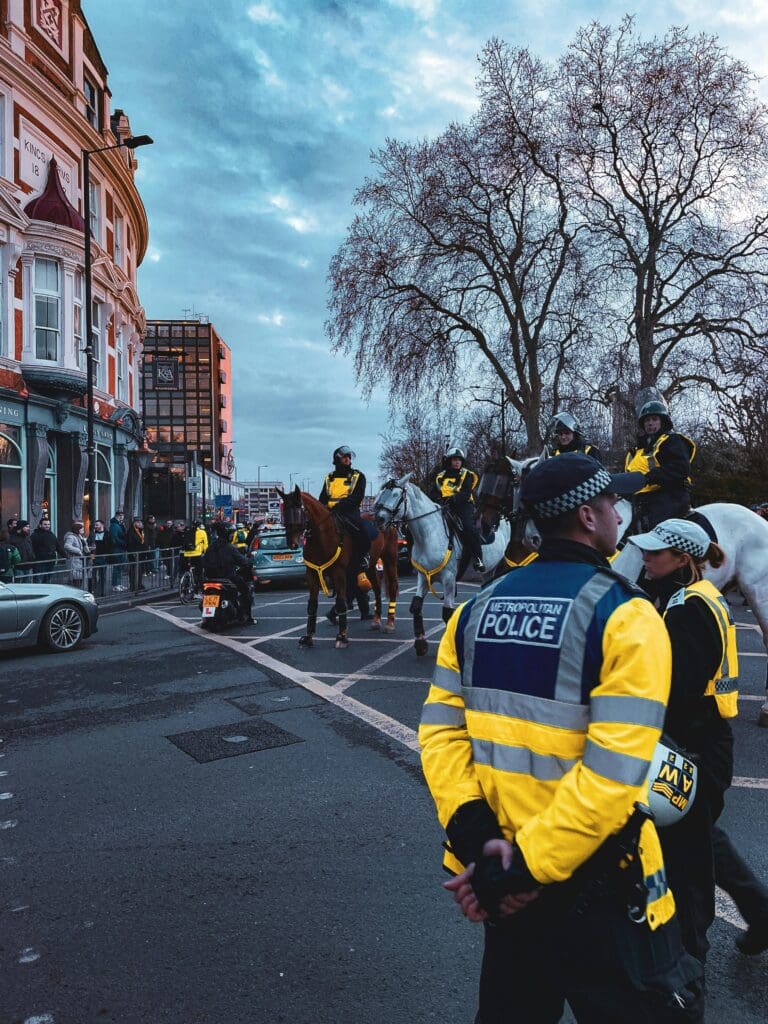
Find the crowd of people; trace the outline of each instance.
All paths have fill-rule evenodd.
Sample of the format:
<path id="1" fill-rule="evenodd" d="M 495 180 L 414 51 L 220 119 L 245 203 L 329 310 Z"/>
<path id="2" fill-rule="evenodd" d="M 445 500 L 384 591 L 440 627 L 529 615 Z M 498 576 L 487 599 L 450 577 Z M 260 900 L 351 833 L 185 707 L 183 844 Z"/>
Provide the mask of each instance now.
<path id="1" fill-rule="evenodd" d="M 74 520 L 60 539 L 52 528 L 51 520 L 44 516 L 33 531 L 29 521 L 15 516 L 9 518 L 0 530 L 0 583 L 48 582 L 84 587 L 100 598 L 114 592 L 138 591 L 175 581 L 182 566 L 202 555 L 207 548 L 212 524 L 197 520 L 189 524 L 181 520 L 167 519 L 159 524 L 155 515 L 127 518 L 122 510 L 117 510 L 108 523 L 100 519 L 94 520 L 87 532 L 84 520 Z M 245 524 L 224 524 L 234 545 L 244 553 L 249 545 L 249 531 Z"/>

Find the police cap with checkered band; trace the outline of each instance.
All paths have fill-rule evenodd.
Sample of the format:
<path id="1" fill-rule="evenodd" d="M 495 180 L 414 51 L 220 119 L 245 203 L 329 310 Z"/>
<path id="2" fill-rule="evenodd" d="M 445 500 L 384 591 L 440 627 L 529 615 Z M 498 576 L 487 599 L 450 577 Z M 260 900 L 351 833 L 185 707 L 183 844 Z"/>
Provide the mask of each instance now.
<path id="1" fill-rule="evenodd" d="M 532 467 L 522 482 L 520 496 L 527 509 L 537 518 L 554 518 L 577 508 L 604 492 L 630 496 L 640 490 L 645 484 L 644 474 L 635 472 L 611 474 L 596 460 L 582 453 L 573 452 L 561 455 L 541 461 Z"/>
<path id="2" fill-rule="evenodd" d="M 658 551 L 666 549 L 674 549 L 688 554 L 697 559 L 704 559 L 710 546 L 710 539 L 705 530 L 697 524 L 688 520 L 671 518 L 660 523 L 650 531 L 630 538 L 631 542 L 643 550 L 650 551 Z"/>

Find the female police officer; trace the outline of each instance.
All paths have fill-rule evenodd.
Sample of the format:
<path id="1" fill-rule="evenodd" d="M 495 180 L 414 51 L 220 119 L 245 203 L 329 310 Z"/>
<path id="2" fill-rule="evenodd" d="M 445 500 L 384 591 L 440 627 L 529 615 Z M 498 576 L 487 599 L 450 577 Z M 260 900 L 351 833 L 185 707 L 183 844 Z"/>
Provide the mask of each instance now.
<path id="1" fill-rule="evenodd" d="M 700 964 L 683 951 L 656 830 L 644 811 L 645 779 L 663 721 L 671 670 L 670 644 L 662 622 L 645 596 L 611 570 L 606 557 L 614 552 L 619 518 L 614 507 L 617 491 L 635 489 L 637 481 L 614 477 L 591 458 L 577 452 L 536 464 L 523 482 L 521 495 L 543 537 L 538 560 L 500 578 L 455 612 L 443 637 L 419 732 L 425 776 L 450 843 L 445 866 L 457 875 L 446 886 L 470 920 L 485 920 L 485 949 L 480 987 L 478 1024 L 555 1024 L 567 999 L 578 1021 L 635 1024 L 701 1020 Z"/>
<path id="2" fill-rule="evenodd" d="M 659 523 L 652 531 L 630 538 L 642 550 L 645 572 L 652 582 L 672 644 L 672 683 L 663 732 L 697 759 L 699 783 L 693 808 L 681 822 L 660 832 L 670 884 L 675 894 L 686 948 L 703 962 L 709 949 L 706 934 L 715 914 L 714 891 L 716 883 L 739 896 L 740 908 L 751 929 L 737 944 L 743 952 L 754 953 L 768 946 L 768 893 L 735 851 L 723 830 L 712 827 L 720 815 L 733 772 L 733 734 L 728 720 L 737 714 L 738 659 L 735 628 L 727 603 L 713 584 L 701 577 L 706 561 L 717 569 L 725 555 L 700 526 L 687 520 L 671 518 Z"/>

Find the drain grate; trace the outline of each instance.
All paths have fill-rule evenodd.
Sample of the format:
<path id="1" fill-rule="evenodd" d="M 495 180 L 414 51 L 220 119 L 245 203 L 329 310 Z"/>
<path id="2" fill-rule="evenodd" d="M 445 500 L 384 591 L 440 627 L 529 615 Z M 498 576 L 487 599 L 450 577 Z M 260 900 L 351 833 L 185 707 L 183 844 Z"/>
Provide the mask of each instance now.
<path id="1" fill-rule="evenodd" d="M 204 763 L 248 753 L 304 742 L 301 738 L 268 721 L 258 719 L 246 723 L 240 722 L 232 725 L 212 727 L 207 729 L 182 733 L 166 736 L 172 743 L 199 763 Z"/>
<path id="2" fill-rule="evenodd" d="M 300 687 L 286 688 L 245 695 L 237 698 L 230 698 L 229 702 L 245 714 L 252 715 L 270 714 L 281 711 L 300 709 L 316 706 L 325 703 L 324 699 Z"/>

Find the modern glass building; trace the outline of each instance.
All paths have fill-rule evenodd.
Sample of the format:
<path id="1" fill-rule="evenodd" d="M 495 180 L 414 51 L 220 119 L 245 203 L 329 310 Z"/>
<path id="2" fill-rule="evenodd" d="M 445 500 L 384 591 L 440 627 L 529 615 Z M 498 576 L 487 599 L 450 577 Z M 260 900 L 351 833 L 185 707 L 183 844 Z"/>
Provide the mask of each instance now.
<path id="1" fill-rule="evenodd" d="M 231 429 L 231 351 L 210 322 L 201 317 L 184 320 L 148 320 L 144 344 L 142 387 L 143 417 L 150 445 L 158 453 L 153 466 L 144 473 L 144 511 L 158 517 L 187 518 L 202 514 L 204 504 L 207 515 L 226 507 L 225 498 L 230 497 L 233 511 L 239 507 L 243 489 L 233 478 L 235 468 Z M 199 491 L 189 491 L 188 482 L 191 477 L 199 479 Z"/>

